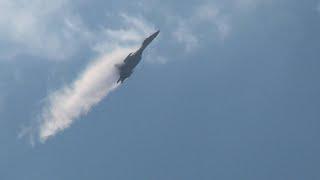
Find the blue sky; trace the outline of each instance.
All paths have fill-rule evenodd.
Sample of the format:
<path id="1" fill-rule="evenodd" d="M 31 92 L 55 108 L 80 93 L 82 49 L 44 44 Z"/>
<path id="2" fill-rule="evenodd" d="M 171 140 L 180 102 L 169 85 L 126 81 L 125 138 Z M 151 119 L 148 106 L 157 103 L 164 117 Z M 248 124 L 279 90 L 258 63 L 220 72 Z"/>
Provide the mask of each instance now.
<path id="1" fill-rule="evenodd" d="M 0 0 L 0 143 L 0 179 L 7 180 L 106 179 L 110 180 L 145 179 L 159 180 L 194 179 L 213 179 L 282 180 L 319 179 L 320 156 L 319 133 L 319 116 L 320 89 L 319 82 L 320 2 L 316 0 L 305 1 L 291 0 L 274 1 L 252 0 L 207 1 L 203 0 L 177 1 L 140 0 L 135 2 L 130 1 L 74 0 L 40 1 Z M 129 80 L 119 87 L 114 87 L 112 65 L 137 46 L 141 40 L 156 29 L 161 29 L 161 34 L 145 52 L 143 60 Z"/>

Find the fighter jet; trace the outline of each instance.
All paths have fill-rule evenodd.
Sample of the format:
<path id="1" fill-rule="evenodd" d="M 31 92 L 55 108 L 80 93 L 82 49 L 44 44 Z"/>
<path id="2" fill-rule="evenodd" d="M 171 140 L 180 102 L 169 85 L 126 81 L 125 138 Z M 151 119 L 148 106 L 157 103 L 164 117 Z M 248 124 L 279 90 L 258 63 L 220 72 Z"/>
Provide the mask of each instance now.
<path id="1" fill-rule="evenodd" d="M 157 31 L 150 36 L 144 40 L 140 48 L 135 52 L 130 53 L 125 59 L 122 64 L 117 64 L 116 67 L 118 70 L 120 77 L 117 82 L 118 83 L 123 83 L 123 81 L 129 77 L 133 73 L 133 69 L 138 65 L 142 58 L 142 54 L 144 50 L 157 36 L 160 32 L 161 31 Z"/>

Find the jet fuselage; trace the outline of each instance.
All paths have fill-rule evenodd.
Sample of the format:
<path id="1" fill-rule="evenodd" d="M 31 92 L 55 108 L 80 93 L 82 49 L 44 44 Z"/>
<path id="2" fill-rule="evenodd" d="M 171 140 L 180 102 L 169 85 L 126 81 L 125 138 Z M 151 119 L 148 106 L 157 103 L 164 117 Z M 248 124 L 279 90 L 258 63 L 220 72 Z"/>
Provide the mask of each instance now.
<path id="1" fill-rule="evenodd" d="M 156 32 L 144 40 L 140 48 L 135 52 L 129 54 L 125 59 L 122 64 L 120 64 L 116 65 L 117 68 L 120 76 L 117 82 L 118 84 L 119 82 L 123 83 L 123 81 L 129 77 L 133 73 L 133 69 L 138 65 L 142 58 L 142 54 L 145 48 L 156 38 L 160 31 L 158 31 Z"/>

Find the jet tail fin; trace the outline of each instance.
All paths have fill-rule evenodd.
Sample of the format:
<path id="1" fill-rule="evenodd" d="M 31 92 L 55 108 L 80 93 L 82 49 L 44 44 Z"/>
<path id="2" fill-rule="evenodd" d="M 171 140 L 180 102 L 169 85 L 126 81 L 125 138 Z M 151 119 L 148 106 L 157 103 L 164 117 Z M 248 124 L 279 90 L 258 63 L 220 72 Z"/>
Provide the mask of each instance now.
<path id="1" fill-rule="evenodd" d="M 124 79 L 120 77 L 117 82 L 118 85 L 119 83 L 122 84 L 125 79 Z"/>

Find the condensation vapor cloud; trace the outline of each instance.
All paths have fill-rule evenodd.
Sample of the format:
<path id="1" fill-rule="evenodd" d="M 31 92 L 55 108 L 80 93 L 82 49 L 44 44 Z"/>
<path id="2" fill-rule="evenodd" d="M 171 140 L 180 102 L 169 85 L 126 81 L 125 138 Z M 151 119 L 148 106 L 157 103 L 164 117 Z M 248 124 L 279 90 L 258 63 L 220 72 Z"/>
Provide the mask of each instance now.
<path id="1" fill-rule="evenodd" d="M 74 120 L 87 113 L 91 108 L 93 106 L 100 102 L 106 95 L 117 87 L 116 83 L 118 76 L 114 65 L 119 62 L 129 53 L 135 49 L 131 48 L 127 49 L 118 48 L 110 53 L 105 55 L 89 66 L 79 77 L 70 85 L 68 85 L 57 91 L 50 94 L 48 104 L 44 108 L 41 115 L 42 120 L 40 124 L 39 135 L 41 141 L 44 142 L 50 137 L 70 126 Z"/>
<path id="2" fill-rule="evenodd" d="M 144 21 L 142 19 L 130 17 L 126 15 L 122 15 L 122 21 L 126 24 L 125 28 L 117 30 L 105 29 L 103 40 L 93 48 L 101 54 L 93 63 L 89 64 L 87 68 L 71 83 L 48 95 L 47 100 L 40 114 L 40 120 L 35 129 L 40 141 L 44 142 L 58 133 L 69 127 L 75 120 L 89 112 L 92 107 L 97 104 L 112 91 L 116 89 L 118 86 L 116 82 L 118 78 L 118 72 L 114 65 L 119 63 L 131 52 L 137 49 L 143 39 L 154 29 Z"/>

